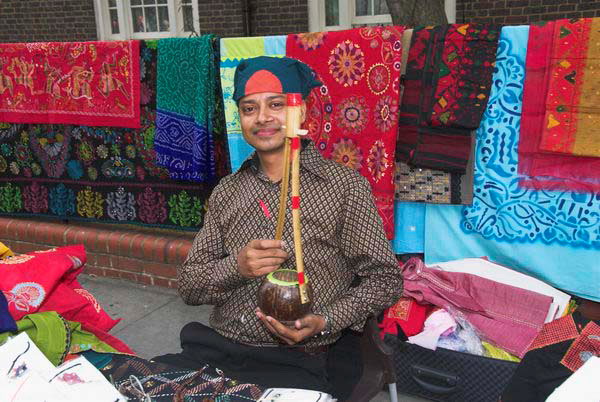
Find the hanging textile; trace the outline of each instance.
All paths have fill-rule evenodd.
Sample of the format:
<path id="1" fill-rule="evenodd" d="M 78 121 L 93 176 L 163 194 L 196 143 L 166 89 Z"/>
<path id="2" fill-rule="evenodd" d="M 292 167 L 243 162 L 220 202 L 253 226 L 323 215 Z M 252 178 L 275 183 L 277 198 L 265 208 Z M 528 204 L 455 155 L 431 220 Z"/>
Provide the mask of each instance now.
<path id="1" fill-rule="evenodd" d="M 394 238 L 392 241 L 392 249 L 395 254 L 420 253 L 424 253 L 425 223 L 425 205 L 420 203 L 400 202 L 395 200 L 394 207 L 394 218 L 395 222 L 394 229 Z"/>
<path id="2" fill-rule="evenodd" d="M 140 106 L 139 41 L 109 41 L 107 42 L 58 42 L 36 43 L 12 43 L 0 44 L 0 122 L 11 123 L 47 123 L 140 128 Z"/>
<path id="3" fill-rule="evenodd" d="M 211 182 L 215 177 L 214 144 L 212 138 L 212 117 L 215 112 L 215 88 L 217 76 L 213 59 L 212 34 L 194 38 L 171 38 L 158 40 L 157 83 L 156 100 L 157 104 L 156 131 L 154 142 L 158 165 L 167 168 L 171 178 L 181 180 Z"/>
<path id="4" fill-rule="evenodd" d="M 394 163 L 393 159 L 398 123 L 398 103 L 402 48 L 401 39 L 405 27 L 369 27 L 345 31 L 322 32 L 288 35 L 286 50 L 287 56 L 303 61 L 312 68 L 323 85 L 312 92 L 307 101 L 307 116 L 304 124 L 316 146 L 325 158 L 332 159 L 359 172 L 369 180 L 380 216 L 389 239 L 393 238 Z"/>
<path id="5" fill-rule="evenodd" d="M 436 169 L 464 174 L 467 168 L 472 139 L 472 130 L 478 127 L 481 116 L 488 100 L 499 31 L 496 26 L 473 24 L 454 25 L 418 28 L 413 32 L 408 58 L 406 74 L 403 81 L 404 87 L 396 152 L 396 162 L 404 162 L 419 167 Z"/>
<path id="6" fill-rule="evenodd" d="M 582 157 L 565 154 L 554 154 L 539 152 L 538 146 L 541 140 L 545 125 L 553 114 L 546 111 L 546 97 L 539 95 L 548 93 L 550 89 L 551 57 L 554 47 L 554 41 L 556 37 L 561 35 L 560 25 L 568 20 L 560 20 L 547 22 L 542 24 L 535 24 L 530 27 L 529 42 L 526 63 L 526 76 L 523 96 L 521 133 L 519 145 L 519 160 L 518 169 L 520 174 L 527 177 L 522 178 L 520 184 L 526 188 L 564 190 L 583 192 L 593 192 L 600 191 L 600 158 Z M 563 75 L 566 85 L 573 86 Z M 569 74 L 565 74 L 570 80 L 574 82 Z M 565 36 L 571 36 L 564 31 Z M 553 128 L 559 127 L 553 124 Z M 555 117 L 551 118 L 556 121 Z"/>
<path id="7" fill-rule="evenodd" d="M 154 149 L 156 102 L 156 40 L 141 43 L 140 56 L 140 94 L 142 127 L 137 130 L 119 128 L 53 125 L 0 124 L 0 215 L 50 217 L 73 220 L 136 224 L 198 231 L 204 212 L 204 203 L 211 191 L 211 184 L 184 183 L 170 180 L 168 171 L 156 165 L 156 153 Z"/>
<path id="8" fill-rule="evenodd" d="M 580 194 L 560 192 L 526 190 L 519 187 L 517 169 L 521 98 L 525 73 L 525 56 L 527 48 L 528 27 L 504 27 L 499 45 L 493 87 L 487 110 L 477 134 L 477 146 L 475 156 L 474 200 L 472 206 L 460 207 L 427 204 L 426 211 L 425 252 L 427 264 L 463 258 L 487 256 L 492 260 L 538 278 L 558 288 L 588 299 L 600 300 L 600 267 L 597 262 L 600 245 L 600 197 L 595 194 Z"/>
<path id="9" fill-rule="evenodd" d="M 584 18 L 576 20 L 559 20 L 554 23 L 553 44 L 549 60 L 550 68 L 546 109 L 539 150 L 549 152 L 600 157 L 600 93 L 598 93 L 600 78 L 600 18 Z"/>
<path id="10" fill-rule="evenodd" d="M 231 167 L 227 135 L 224 100 L 220 75 L 220 39 L 214 35 L 211 41 L 212 47 L 212 69 L 214 76 L 214 112 L 211 119 L 212 127 L 212 137 L 214 157 L 215 171 L 217 181 L 231 173 Z"/>
<path id="11" fill-rule="evenodd" d="M 285 56 L 286 36 L 255 37 L 239 38 L 227 38 L 221 39 L 220 60 L 221 83 L 223 90 L 223 98 L 225 111 L 227 135 L 232 171 L 236 171 L 254 150 L 244 139 L 242 134 L 237 105 L 233 99 L 234 87 L 234 75 L 237 65 L 244 59 L 262 56 L 281 57 Z"/>

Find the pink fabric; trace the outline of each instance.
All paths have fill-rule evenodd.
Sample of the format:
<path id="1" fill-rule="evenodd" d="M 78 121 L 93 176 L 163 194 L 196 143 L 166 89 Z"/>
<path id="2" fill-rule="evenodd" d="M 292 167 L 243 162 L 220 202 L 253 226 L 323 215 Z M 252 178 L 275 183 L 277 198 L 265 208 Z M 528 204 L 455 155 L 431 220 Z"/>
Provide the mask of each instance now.
<path id="1" fill-rule="evenodd" d="M 404 280 L 404 296 L 409 296 L 420 302 L 427 302 L 448 310 L 458 310 L 480 333 L 484 339 L 505 350 L 520 357 L 524 355 L 542 327 L 552 301 L 551 297 L 493 281 L 471 274 L 443 271 L 434 267 L 426 267 L 419 258 L 411 258 L 402 268 Z"/>

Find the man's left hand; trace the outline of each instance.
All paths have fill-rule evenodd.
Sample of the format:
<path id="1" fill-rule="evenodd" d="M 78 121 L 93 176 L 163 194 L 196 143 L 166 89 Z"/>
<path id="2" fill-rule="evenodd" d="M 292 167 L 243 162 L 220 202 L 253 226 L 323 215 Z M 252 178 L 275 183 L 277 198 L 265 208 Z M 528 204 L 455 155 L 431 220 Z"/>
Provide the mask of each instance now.
<path id="1" fill-rule="evenodd" d="M 294 322 L 294 327 L 289 327 L 283 324 L 274 318 L 266 315 L 258 307 L 256 310 L 256 314 L 265 325 L 270 332 L 290 345 L 294 345 L 323 331 L 326 324 L 325 319 L 322 315 L 309 314 Z"/>

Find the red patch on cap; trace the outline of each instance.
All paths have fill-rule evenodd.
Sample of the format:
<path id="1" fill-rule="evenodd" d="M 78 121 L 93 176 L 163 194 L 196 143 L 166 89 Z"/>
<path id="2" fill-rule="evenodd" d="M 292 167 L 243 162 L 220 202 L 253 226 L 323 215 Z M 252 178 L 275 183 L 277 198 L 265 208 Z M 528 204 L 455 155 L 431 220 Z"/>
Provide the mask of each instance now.
<path id="1" fill-rule="evenodd" d="M 248 80 L 246 84 L 244 94 L 245 96 L 257 93 L 269 92 L 278 93 L 283 93 L 283 88 L 281 83 L 279 79 L 274 74 L 267 70 L 259 70 L 252 75 Z"/>

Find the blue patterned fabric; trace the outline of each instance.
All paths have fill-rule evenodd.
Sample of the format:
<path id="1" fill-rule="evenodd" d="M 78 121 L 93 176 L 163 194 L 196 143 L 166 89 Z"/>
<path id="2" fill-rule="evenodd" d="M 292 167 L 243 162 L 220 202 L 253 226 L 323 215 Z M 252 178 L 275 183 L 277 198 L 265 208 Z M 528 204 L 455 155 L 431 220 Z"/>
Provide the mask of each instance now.
<path id="1" fill-rule="evenodd" d="M 215 88 L 218 78 L 213 55 L 212 34 L 196 38 L 171 38 L 158 40 L 157 83 L 157 106 L 156 129 L 154 141 L 154 148 L 157 154 L 157 164 L 167 168 L 172 179 L 193 181 L 212 181 L 215 177 L 214 144 L 212 138 L 213 120 L 215 113 Z"/>
<path id="2" fill-rule="evenodd" d="M 425 203 L 418 203 L 395 201 L 394 206 L 394 238 L 392 241 L 392 247 L 395 254 L 420 253 L 424 253 Z"/>
<path id="3" fill-rule="evenodd" d="M 8 309 L 8 305 L 7 300 L 3 292 L 0 291 L 0 333 L 7 332 L 13 332 L 17 330 L 17 326 L 15 321 L 11 315 Z"/>
<path id="4" fill-rule="evenodd" d="M 427 205 L 425 252 L 427 263 L 470 257 L 488 256 L 493 260 L 536 276 L 562 289 L 586 298 L 600 300 L 600 194 L 581 194 L 566 192 L 529 190 L 518 187 L 517 163 L 523 86 L 528 35 L 528 27 L 504 27 L 498 49 L 492 91 L 486 112 L 477 133 L 473 205 L 462 207 Z"/>
<path id="5" fill-rule="evenodd" d="M 162 166 L 167 167 L 171 178 L 192 181 L 210 181 L 214 176 L 213 145 L 206 125 L 201 125 L 196 122 L 193 117 L 163 110 L 157 110 L 156 119 L 156 132 L 155 147 L 157 151 L 156 164 Z"/>

